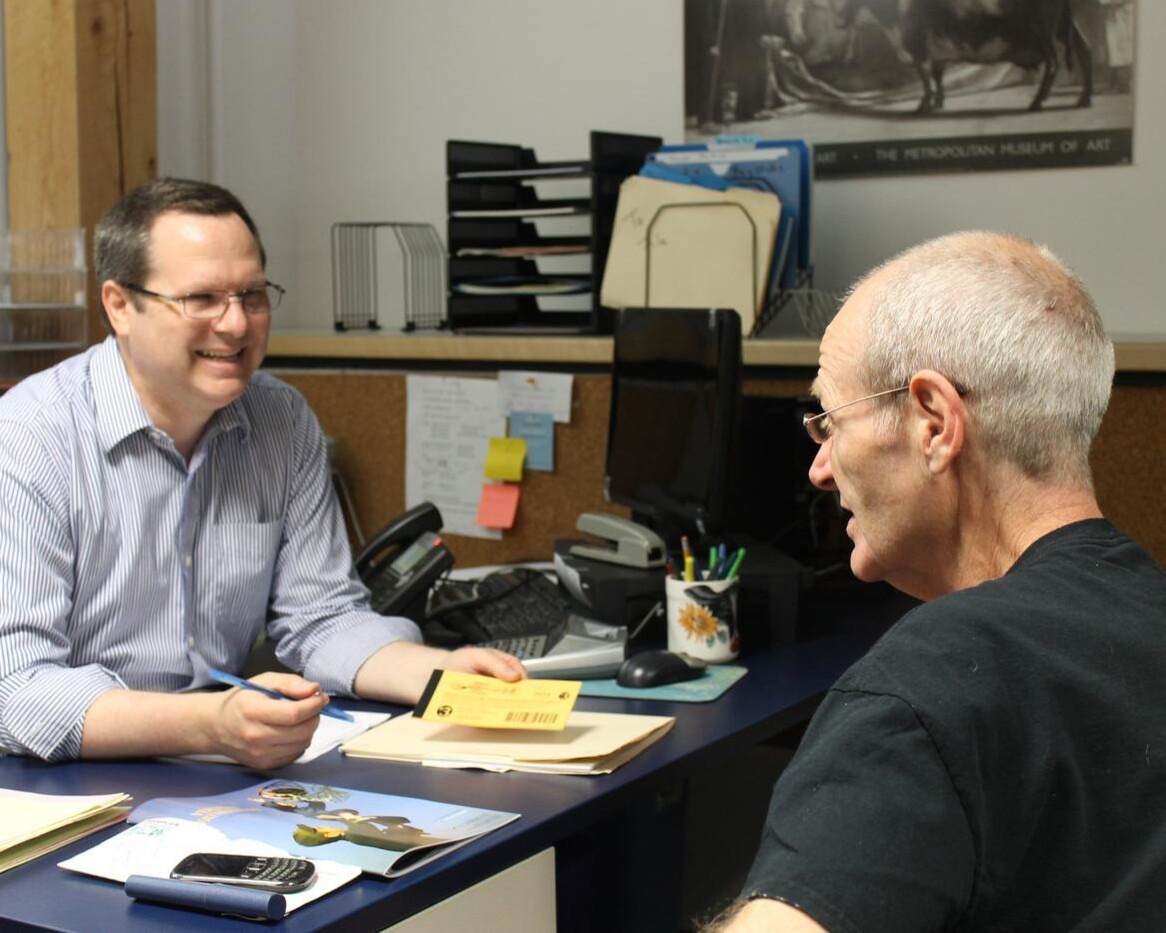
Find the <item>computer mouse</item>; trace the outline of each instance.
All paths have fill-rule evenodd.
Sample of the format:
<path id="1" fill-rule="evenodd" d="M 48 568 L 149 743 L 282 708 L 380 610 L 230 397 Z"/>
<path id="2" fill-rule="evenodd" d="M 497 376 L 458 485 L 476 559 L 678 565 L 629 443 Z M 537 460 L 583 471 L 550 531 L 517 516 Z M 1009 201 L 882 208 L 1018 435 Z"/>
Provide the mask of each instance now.
<path id="1" fill-rule="evenodd" d="M 659 686 L 692 679 L 703 675 L 707 666 L 705 662 L 687 655 L 663 650 L 650 650 L 636 654 L 626 660 L 619 669 L 616 679 L 618 685 L 631 688 L 645 688 Z"/>

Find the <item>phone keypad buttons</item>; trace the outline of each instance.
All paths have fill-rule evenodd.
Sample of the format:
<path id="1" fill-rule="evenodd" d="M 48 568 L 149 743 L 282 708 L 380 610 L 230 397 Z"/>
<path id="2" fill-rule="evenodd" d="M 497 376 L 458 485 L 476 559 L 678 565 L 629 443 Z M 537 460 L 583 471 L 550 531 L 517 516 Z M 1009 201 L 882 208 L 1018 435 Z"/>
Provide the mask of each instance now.
<path id="1" fill-rule="evenodd" d="M 244 872 L 245 877 L 261 881 L 283 881 L 296 875 L 300 863 L 297 859 L 278 857 L 272 858 L 258 857 L 247 866 Z"/>

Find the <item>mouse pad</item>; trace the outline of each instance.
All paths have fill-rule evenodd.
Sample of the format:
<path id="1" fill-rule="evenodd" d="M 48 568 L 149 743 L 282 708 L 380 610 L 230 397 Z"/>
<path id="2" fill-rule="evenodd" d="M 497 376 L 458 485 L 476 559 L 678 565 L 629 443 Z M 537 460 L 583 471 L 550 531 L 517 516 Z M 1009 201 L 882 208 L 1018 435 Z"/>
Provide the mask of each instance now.
<path id="1" fill-rule="evenodd" d="M 581 696 L 624 698 L 633 699 L 653 699 L 686 702 L 707 702 L 719 697 L 747 673 L 747 669 L 740 666 L 709 664 L 703 676 L 687 681 L 649 688 L 629 688 L 618 685 L 614 678 L 582 681 Z"/>

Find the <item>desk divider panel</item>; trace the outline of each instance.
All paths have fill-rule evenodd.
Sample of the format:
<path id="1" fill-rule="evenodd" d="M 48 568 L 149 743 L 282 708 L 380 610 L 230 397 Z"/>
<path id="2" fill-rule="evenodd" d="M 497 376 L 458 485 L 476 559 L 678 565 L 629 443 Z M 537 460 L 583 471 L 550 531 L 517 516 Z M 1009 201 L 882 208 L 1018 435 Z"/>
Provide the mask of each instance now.
<path id="1" fill-rule="evenodd" d="M 449 543 L 460 567 L 527 559 L 550 560 L 555 539 L 576 537 L 575 518 L 583 511 L 609 511 L 626 517 L 628 510 L 605 501 L 602 495 L 611 379 L 607 374 L 575 375 L 572 422 L 555 425 L 555 472 L 526 471 L 516 526 L 497 541 L 451 535 Z M 406 394 L 404 372 L 398 371 L 275 370 L 275 374 L 302 390 L 326 431 L 335 441 L 336 464 L 349 486 L 362 530 L 369 536 L 405 509 L 404 489 Z M 1160 563 L 1166 564 L 1166 435 L 1158 429 L 1166 403 L 1166 387 L 1159 376 L 1131 385 L 1120 377 L 1092 455 L 1096 487 L 1103 513 L 1148 549 Z M 745 395 L 794 396 L 806 393 L 813 370 L 787 369 L 776 375 L 746 375 Z M 494 379 L 494 372 L 480 372 L 464 374 Z"/>

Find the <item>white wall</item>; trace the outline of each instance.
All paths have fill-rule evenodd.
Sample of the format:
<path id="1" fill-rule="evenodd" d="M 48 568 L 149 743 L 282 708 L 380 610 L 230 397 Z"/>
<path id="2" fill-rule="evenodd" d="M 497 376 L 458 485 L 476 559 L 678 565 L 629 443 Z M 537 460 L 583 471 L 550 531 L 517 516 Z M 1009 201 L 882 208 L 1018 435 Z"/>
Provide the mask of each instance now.
<path id="1" fill-rule="evenodd" d="M 292 289 L 279 327 L 328 327 L 332 323 L 329 230 L 335 221 L 384 220 L 430 222 L 445 236 L 444 147 L 449 138 L 516 143 L 532 147 L 542 160 L 585 157 L 589 129 L 643 133 L 683 142 L 683 13 L 679 0 L 159 0 L 159 165 L 163 173 L 200 176 L 227 185 L 245 200 L 265 234 L 271 275 Z M 815 190 L 815 257 L 818 287 L 839 291 L 866 268 L 922 238 L 967 227 L 1006 229 L 1046 242 L 1085 278 L 1114 333 L 1166 335 L 1158 270 L 1166 237 L 1166 124 L 1151 89 L 1166 86 L 1166 59 L 1152 52 L 1166 37 L 1166 3 L 1144 0 L 1139 6 L 1137 89 L 1133 166 L 822 181 Z"/>

